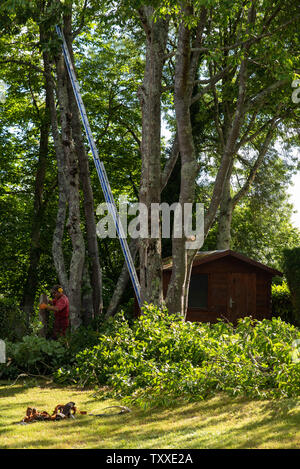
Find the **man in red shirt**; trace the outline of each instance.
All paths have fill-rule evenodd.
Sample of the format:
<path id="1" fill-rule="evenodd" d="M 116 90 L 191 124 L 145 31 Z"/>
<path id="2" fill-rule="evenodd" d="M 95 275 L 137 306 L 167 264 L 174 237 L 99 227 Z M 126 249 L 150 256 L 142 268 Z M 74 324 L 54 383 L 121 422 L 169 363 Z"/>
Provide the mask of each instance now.
<path id="1" fill-rule="evenodd" d="M 54 338 L 56 339 L 60 336 L 65 336 L 69 323 L 69 301 L 67 297 L 63 292 L 61 285 L 56 285 L 52 288 L 51 293 L 53 300 L 48 304 L 41 304 L 40 307 L 42 309 L 46 309 L 54 312 L 55 317 L 53 333 Z"/>

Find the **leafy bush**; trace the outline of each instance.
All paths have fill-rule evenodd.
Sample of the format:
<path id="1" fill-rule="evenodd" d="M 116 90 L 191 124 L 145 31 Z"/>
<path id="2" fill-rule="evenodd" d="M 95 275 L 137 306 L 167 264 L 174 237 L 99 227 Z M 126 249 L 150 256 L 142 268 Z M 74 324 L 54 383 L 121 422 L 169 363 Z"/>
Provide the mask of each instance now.
<path id="1" fill-rule="evenodd" d="M 39 375 L 51 375 L 58 367 L 67 362 L 67 349 L 58 341 L 49 341 L 44 338 L 35 336 L 25 336 L 21 341 L 16 343 L 6 342 L 6 347 L 7 363 L 0 365 L 0 377 L 3 379 L 11 379 L 16 377 L 21 373 L 25 373 Z"/>
<path id="2" fill-rule="evenodd" d="M 46 339 L 35 334 L 26 336 L 20 341 L 13 343 L 6 340 L 6 347 L 7 363 L 0 366 L 0 378 L 11 379 L 16 378 L 19 374 L 24 373 L 39 375 L 52 375 L 58 368 L 67 364 L 73 364 L 75 355 L 87 347 L 91 348 L 97 344 L 99 340 L 99 333 L 90 328 L 80 327 L 74 332 L 56 341 Z"/>
<path id="3" fill-rule="evenodd" d="M 80 351 L 86 348 L 91 348 L 97 344 L 99 340 L 99 336 L 100 334 L 91 327 L 85 327 L 81 326 L 76 330 L 68 335 L 65 339 L 63 338 L 60 339 L 61 343 L 64 343 L 68 351 L 69 358 L 70 360 Z"/>
<path id="4" fill-rule="evenodd" d="M 177 396 L 190 400 L 204 398 L 216 392 L 223 391 L 231 395 L 246 395 L 254 397 L 275 397 L 298 396 L 300 392 L 300 366 L 294 344 L 300 337 L 300 332 L 295 326 L 283 322 L 281 318 L 259 321 L 248 318 L 241 319 L 235 329 L 231 324 L 220 321 L 216 324 L 209 324 L 185 322 L 178 316 L 168 314 L 166 310 L 160 310 L 148 305 L 144 310 L 144 314 L 134 322 L 132 328 L 121 314 L 110 324 L 110 330 L 100 336 L 98 345 L 77 354 L 74 366 L 67 368 L 59 368 L 54 377 L 60 382 L 73 382 L 83 385 L 111 386 L 115 395 L 124 398 L 128 403 L 135 402 L 145 406 L 155 403 L 169 402 Z"/>
<path id="5" fill-rule="evenodd" d="M 291 295 L 289 288 L 286 282 L 284 282 L 280 285 L 272 285 L 272 316 L 279 317 L 283 320 L 287 322 L 294 323 L 294 310 L 292 302 Z"/>

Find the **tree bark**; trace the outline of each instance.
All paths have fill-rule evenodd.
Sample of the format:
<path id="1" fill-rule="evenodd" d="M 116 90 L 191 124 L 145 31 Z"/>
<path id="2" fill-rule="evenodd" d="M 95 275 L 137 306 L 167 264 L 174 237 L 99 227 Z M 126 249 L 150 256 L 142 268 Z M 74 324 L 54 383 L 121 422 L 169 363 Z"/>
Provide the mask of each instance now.
<path id="1" fill-rule="evenodd" d="M 263 141 L 258 151 L 258 155 L 245 180 L 244 184 L 235 195 L 231 195 L 230 179 L 232 171 L 233 164 L 231 164 L 225 184 L 223 194 L 220 205 L 220 211 L 217 238 L 217 249 L 230 249 L 232 217 L 235 207 L 248 192 L 255 179 L 257 173 L 263 162 L 267 152 L 270 147 L 276 126 L 279 124 L 280 120 L 276 114 L 271 121 L 269 128 Z"/>
<path id="2" fill-rule="evenodd" d="M 43 56 L 45 69 L 46 85 L 49 91 L 49 98 L 52 131 L 57 160 L 59 191 L 59 200 L 56 229 L 54 233 L 52 250 L 54 261 L 59 278 L 69 298 L 70 306 L 70 321 L 72 330 L 76 329 L 81 323 L 81 285 L 85 254 L 85 244 L 80 225 L 79 173 L 78 162 L 76 155 L 72 133 L 70 106 L 67 87 L 67 74 L 61 52 L 55 57 L 57 78 L 57 91 L 60 113 L 60 121 L 61 135 L 59 131 L 55 101 L 54 87 L 50 63 L 49 54 L 44 51 Z M 72 244 L 72 252 L 69 273 L 69 277 L 66 271 L 62 245 L 66 212 L 68 205 L 68 217 L 66 226 L 68 230 Z M 47 33 L 41 25 L 41 44 L 47 42 Z"/>
<path id="3" fill-rule="evenodd" d="M 191 43 L 192 41 L 191 30 L 184 20 L 180 23 L 178 36 L 177 57 L 175 69 L 175 81 L 174 98 L 180 156 L 181 156 L 181 182 L 179 202 L 182 208 L 182 214 L 184 211 L 185 203 L 194 203 L 196 178 L 198 172 L 198 165 L 196 159 L 192 129 L 190 110 L 192 95 L 196 73 L 199 63 L 200 56 L 198 52 L 191 53 Z M 172 237 L 172 250 L 173 264 L 171 277 L 167 291 L 166 302 L 168 310 L 172 313 L 178 313 L 184 316 L 187 304 L 187 296 L 192 259 L 186 248 L 186 239 L 184 235 L 184 217 L 176 222 L 182 224 L 182 238 Z M 206 11 L 203 7 L 201 14 L 199 23 L 197 29 L 195 42 L 193 48 L 197 49 L 201 43 L 206 19 Z M 185 4 L 182 9 L 183 16 L 191 15 L 193 11 L 192 7 Z"/>
<path id="4" fill-rule="evenodd" d="M 165 51 L 168 32 L 168 20 L 158 18 L 155 22 L 153 18 L 154 8 L 150 6 L 143 6 L 139 11 L 141 20 L 146 36 L 146 60 L 143 84 L 139 91 L 139 96 L 142 112 L 142 136 L 141 149 L 142 161 L 140 191 L 140 202 L 146 205 L 148 212 L 148 237 L 140 237 L 140 267 L 141 299 L 142 303 L 149 302 L 159 305 L 163 303 L 162 282 L 161 235 L 155 237 L 151 236 L 151 212 L 153 203 L 160 204 L 161 182 L 161 115 L 162 71 L 165 59 Z"/>
<path id="5" fill-rule="evenodd" d="M 26 314 L 27 322 L 29 326 L 31 315 L 33 312 L 35 295 L 38 283 L 38 268 L 41 252 L 40 240 L 41 234 L 41 230 L 46 203 L 43 199 L 44 189 L 44 185 L 47 167 L 48 153 L 48 144 L 50 128 L 49 115 L 49 104 L 48 99 L 46 96 L 45 113 L 42 118 L 40 130 L 40 135 L 39 156 L 35 180 L 34 203 L 29 259 L 29 266 L 23 292 L 23 297 L 21 303 L 21 307 Z"/>
<path id="6" fill-rule="evenodd" d="M 116 312 L 126 287 L 130 278 L 126 262 L 124 262 L 120 275 L 118 279 L 117 284 L 112 297 L 109 304 L 105 317 L 106 319 L 116 314 Z M 139 245 L 139 239 L 132 239 L 129 245 L 129 248 L 134 261 L 138 251 Z"/>
<path id="7" fill-rule="evenodd" d="M 69 282 L 65 264 L 64 255 L 62 245 L 65 227 L 65 223 L 67 211 L 67 198 L 68 200 L 64 151 L 61 136 L 59 130 L 56 107 L 55 96 L 55 89 L 51 69 L 51 62 L 49 52 L 43 50 L 43 60 L 45 76 L 45 87 L 49 100 L 50 119 L 51 123 L 51 129 L 57 161 L 57 173 L 59 197 L 58 198 L 58 208 L 56 220 L 56 226 L 53 234 L 52 249 L 53 260 L 59 281 L 67 295 L 69 295 Z M 47 32 L 41 24 L 40 26 L 40 41 L 43 46 L 47 42 L 48 38 Z"/>
<path id="8" fill-rule="evenodd" d="M 220 204 L 220 211 L 218 227 L 217 238 L 217 250 L 225 250 L 230 249 L 231 235 L 231 226 L 233 209 L 233 205 L 231 195 L 230 177 L 228 177 L 225 184 L 223 197 Z"/>
<path id="9" fill-rule="evenodd" d="M 41 322 L 43 327 L 40 329 L 39 334 L 42 337 L 47 338 L 49 333 L 49 311 L 40 308 L 39 311 L 39 319 Z M 48 298 L 46 294 L 41 294 L 39 300 L 40 304 L 44 303 L 48 304 Z"/>
<path id="10" fill-rule="evenodd" d="M 72 252 L 69 275 L 69 286 L 70 318 L 71 328 L 76 329 L 81 323 L 81 287 L 82 277 L 85 255 L 85 245 L 83 236 L 80 225 L 80 209 L 79 186 L 79 168 L 77 156 L 75 150 L 71 122 L 71 111 L 67 86 L 68 78 L 62 53 L 56 59 L 57 86 L 62 138 L 65 159 L 68 202 L 68 218 L 66 226 L 70 236 L 72 244 Z"/>
<path id="11" fill-rule="evenodd" d="M 87 246 L 88 254 L 91 266 L 91 281 L 93 300 L 93 311 L 95 316 L 101 315 L 103 309 L 102 288 L 102 271 L 100 265 L 98 243 L 96 229 L 95 213 L 93 192 L 91 183 L 88 156 L 85 148 L 81 122 L 77 105 L 72 87 L 68 79 L 68 92 L 71 114 L 71 123 L 76 152 L 79 164 L 80 180 L 83 193 L 83 201 L 87 238 Z M 76 70 L 72 45 L 71 28 L 71 20 L 70 17 L 65 20 L 65 25 L 67 25 L 67 31 L 65 28 L 65 36 L 72 62 L 74 70 Z"/>

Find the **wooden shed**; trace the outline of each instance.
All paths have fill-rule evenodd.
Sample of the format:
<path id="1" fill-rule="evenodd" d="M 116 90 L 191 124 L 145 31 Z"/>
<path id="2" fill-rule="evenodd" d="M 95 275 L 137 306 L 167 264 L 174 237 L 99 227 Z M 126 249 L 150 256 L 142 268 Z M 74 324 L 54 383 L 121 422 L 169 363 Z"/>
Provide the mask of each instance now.
<path id="1" fill-rule="evenodd" d="M 188 304 L 187 321 L 216 322 L 218 318 L 225 318 L 235 324 L 237 319 L 250 315 L 255 319 L 271 318 L 272 314 L 271 305 L 271 284 L 273 276 L 282 276 L 282 273 L 263 264 L 231 250 L 221 250 L 217 251 L 199 252 L 194 260 L 191 275 Z M 164 263 L 163 276 L 164 296 L 166 293 L 172 270 L 172 259 Z"/>

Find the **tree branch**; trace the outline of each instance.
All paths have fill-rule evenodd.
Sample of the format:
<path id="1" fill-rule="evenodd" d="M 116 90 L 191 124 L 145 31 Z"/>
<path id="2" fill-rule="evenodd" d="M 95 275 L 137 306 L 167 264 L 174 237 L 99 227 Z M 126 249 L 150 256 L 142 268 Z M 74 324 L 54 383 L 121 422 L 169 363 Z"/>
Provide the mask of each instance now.
<path id="1" fill-rule="evenodd" d="M 274 134 L 274 130 L 278 122 L 277 116 L 272 119 L 272 124 L 268 132 L 264 142 L 260 150 L 257 158 L 243 186 L 235 195 L 232 199 L 233 208 L 237 204 L 241 199 L 248 191 L 256 176 L 258 170 L 261 165 L 266 154 Z"/>
<path id="2" fill-rule="evenodd" d="M 79 35 L 82 30 L 84 26 L 85 20 L 85 13 L 87 8 L 88 0 L 85 0 L 85 1 L 81 14 L 81 18 L 79 26 L 72 34 L 72 38 L 74 39 L 77 35 Z"/>
<path id="3" fill-rule="evenodd" d="M 286 79 L 282 80 L 279 80 L 260 92 L 255 97 L 250 100 L 247 101 L 245 105 L 247 111 L 258 104 L 261 104 L 266 96 L 267 96 L 273 91 L 286 85 L 290 83 L 290 79 Z"/>
<path id="4" fill-rule="evenodd" d="M 205 93 L 213 88 L 216 84 L 232 67 L 229 65 L 223 69 L 218 73 L 210 78 L 211 79 L 206 80 L 209 84 L 205 87 L 191 99 L 191 104 L 192 104 L 199 100 Z M 196 84 L 202 82 L 200 81 L 195 81 L 194 83 Z"/>
<path id="5" fill-rule="evenodd" d="M 5 59 L 7 60 L 2 60 L 0 61 L 0 65 L 12 63 L 19 65 L 25 66 L 30 68 L 34 70 L 39 73 L 43 74 L 43 75 L 45 74 L 44 70 L 35 65 L 30 62 L 22 60 L 16 59 Z"/>

